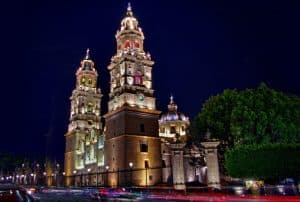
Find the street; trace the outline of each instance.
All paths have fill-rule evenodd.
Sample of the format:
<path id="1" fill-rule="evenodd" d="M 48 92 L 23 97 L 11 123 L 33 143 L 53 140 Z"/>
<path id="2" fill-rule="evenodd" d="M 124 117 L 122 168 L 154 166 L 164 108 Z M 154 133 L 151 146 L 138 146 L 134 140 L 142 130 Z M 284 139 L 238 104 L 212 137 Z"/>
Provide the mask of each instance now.
<path id="1" fill-rule="evenodd" d="M 183 195 L 178 194 L 174 195 L 170 194 L 158 194 L 160 193 L 152 194 L 154 193 L 143 194 L 138 197 L 134 198 L 130 198 L 115 196 L 107 197 L 99 199 L 93 199 L 93 195 L 92 192 L 43 192 L 39 193 L 35 193 L 34 196 L 39 198 L 43 202 L 57 201 L 58 202 L 68 201 L 77 202 L 100 201 L 106 202 L 137 201 L 145 202 L 166 201 L 174 202 L 179 201 L 217 202 L 255 202 L 274 201 L 278 202 L 282 201 L 289 202 L 296 202 L 300 201 L 300 196 L 253 196 L 249 195 L 245 196 L 239 196 L 223 194 L 203 193 L 198 193 Z"/>

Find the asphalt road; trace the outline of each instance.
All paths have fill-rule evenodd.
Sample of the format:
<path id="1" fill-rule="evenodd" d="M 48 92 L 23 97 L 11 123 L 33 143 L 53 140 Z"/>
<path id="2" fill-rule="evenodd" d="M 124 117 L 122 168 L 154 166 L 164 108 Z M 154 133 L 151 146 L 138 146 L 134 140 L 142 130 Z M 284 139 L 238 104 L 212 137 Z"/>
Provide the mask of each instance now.
<path id="1" fill-rule="evenodd" d="M 114 198 L 108 199 L 94 200 L 87 196 L 80 195 L 64 194 L 55 194 L 51 193 L 53 194 L 36 194 L 35 196 L 39 197 L 41 202 L 84 202 L 93 202 L 97 201 L 102 202 L 137 202 L 135 201 L 144 202 L 152 202 L 161 201 L 165 201 L 167 200 L 153 199 L 139 199 L 135 200 L 129 199 L 122 199 Z M 169 200 L 167 201 L 173 202 L 182 201 L 180 200 Z"/>

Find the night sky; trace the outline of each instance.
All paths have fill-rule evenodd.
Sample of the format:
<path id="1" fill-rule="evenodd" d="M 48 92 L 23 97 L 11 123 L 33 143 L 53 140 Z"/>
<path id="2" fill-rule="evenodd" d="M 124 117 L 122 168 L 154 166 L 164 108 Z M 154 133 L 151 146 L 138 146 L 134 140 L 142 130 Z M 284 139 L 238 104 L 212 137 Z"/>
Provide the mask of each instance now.
<path id="1" fill-rule="evenodd" d="M 202 105 L 207 98 L 221 92 L 226 88 L 235 88 L 240 89 L 257 87 L 262 80 L 270 87 L 292 94 L 300 95 L 300 62 L 299 58 L 300 50 L 300 8 L 295 1 L 187 1 L 135 0 L 131 2 L 134 15 L 138 20 L 145 34 L 145 50 L 150 52 L 155 64 L 153 70 L 154 86 L 158 110 L 165 111 L 171 93 L 173 94 L 180 110 L 193 118 L 200 110 Z M 45 134 L 52 134 L 53 140 L 51 151 L 59 161 L 63 161 L 65 140 L 64 135 L 67 130 L 70 106 L 69 98 L 75 85 L 75 73 L 87 48 L 91 48 L 91 56 L 95 63 L 99 74 L 98 84 L 104 95 L 102 102 L 102 114 L 106 114 L 109 84 L 109 76 L 107 67 L 116 51 L 115 33 L 120 27 L 120 23 L 126 12 L 127 1 L 116 0 L 112 1 L 93 0 L 77 1 L 71 0 L 29 1 L 9 1 L 9 5 L 2 5 L 0 14 L 1 20 L 1 107 L 1 131 L 0 150 L 26 154 L 32 156 L 37 154 L 44 155 L 46 146 Z"/>

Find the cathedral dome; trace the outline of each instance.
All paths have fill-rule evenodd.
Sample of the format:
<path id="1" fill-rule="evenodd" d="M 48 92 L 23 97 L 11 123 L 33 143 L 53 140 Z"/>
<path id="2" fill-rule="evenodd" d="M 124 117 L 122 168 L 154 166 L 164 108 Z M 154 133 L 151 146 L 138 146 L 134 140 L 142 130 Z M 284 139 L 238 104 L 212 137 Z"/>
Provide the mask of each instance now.
<path id="1" fill-rule="evenodd" d="M 170 102 L 168 106 L 168 112 L 164 113 L 159 120 L 159 123 L 171 122 L 176 121 L 180 121 L 189 122 L 189 118 L 184 114 L 177 111 L 177 104 L 174 102 L 173 97 L 172 95 L 170 98 Z"/>
<path id="2" fill-rule="evenodd" d="M 126 16 L 121 22 L 121 31 L 126 30 L 133 30 L 140 31 L 138 26 L 138 22 L 136 18 L 133 15 L 132 9 L 130 3 L 128 3 L 127 11 Z"/>

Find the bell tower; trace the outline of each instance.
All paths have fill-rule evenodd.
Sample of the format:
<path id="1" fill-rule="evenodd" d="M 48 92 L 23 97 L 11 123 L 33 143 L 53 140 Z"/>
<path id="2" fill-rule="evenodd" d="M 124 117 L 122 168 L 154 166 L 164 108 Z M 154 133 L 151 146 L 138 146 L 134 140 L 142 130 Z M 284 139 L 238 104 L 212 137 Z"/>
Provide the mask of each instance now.
<path id="1" fill-rule="evenodd" d="M 102 98 L 101 90 L 97 86 L 97 82 L 98 74 L 94 66 L 94 62 L 90 59 L 89 49 L 87 49 L 86 56 L 81 62 L 76 74 L 76 86 L 70 98 L 71 103 L 70 118 L 70 122 L 68 127 L 68 131 L 65 135 L 66 140 L 65 163 L 65 173 L 67 177 L 67 185 L 70 185 L 72 176 L 73 175 L 85 174 L 89 172 L 96 172 L 97 166 L 104 166 L 103 138 L 100 110 L 101 96 Z M 71 183 L 76 185 L 76 181 Z"/>
<path id="2" fill-rule="evenodd" d="M 128 4 L 126 15 L 121 22 L 121 27 L 115 35 L 117 44 L 116 54 L 112 57 L 110 65 L 108 67 L 110 74 L 110 90 L 108 108 L 108 112 L 105 116 L 106 120 L 105 151 L 105 165 L 110 173 L 108 180 L 109 185 L 114 186 L 128 184 L 132 184 L 142 186 L 152 185 L 161 181 L 161 166 L 160 139 L 158 135 L 158 120 L 160 111 L 156 110 L 154 91 L 152 88 L 152 67 L 154 63 L 151 59 L 150 54 L 144 51 L 144 35 L 137 20 L 134 16 L 130 4 Z M 130 179 L 126 174 L 131 168 L 134 172 Z"/>

